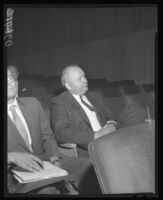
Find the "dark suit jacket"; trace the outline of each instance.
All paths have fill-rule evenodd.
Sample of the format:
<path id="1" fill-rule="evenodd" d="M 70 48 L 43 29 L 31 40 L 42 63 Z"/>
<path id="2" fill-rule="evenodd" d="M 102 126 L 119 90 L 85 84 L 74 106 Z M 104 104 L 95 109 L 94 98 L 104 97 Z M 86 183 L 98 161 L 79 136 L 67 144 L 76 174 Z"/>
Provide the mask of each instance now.
<path id="1" fill-rule="evenodd" d="M 31 97 L 27 97 L 23 98 L 18 98 L 18 103 L 21 110 L 24 116 L 26 121 L 31 135 L 32 141 L 33 152 L 34 154 L 42 159 L 46 160 L 50 158 L 52 156 L 58 155 L 59 153 L 57 148 L 57 144 L 54 138 L 54 136 L 50 128 L 49 123 L 47 119 L 40 103 L 35 98 Z M 8 152 L 30 152 L 27 147 L 26 144 L 20 135 L 17 129 L 13 123 L 9 116 L 8 117 Z"/>
<path id="2" fill-rule="evenodd" d="M 78 148 L 78 156 L 82 155 L 89 155 L 83 151 L 80 151 L 81 149 L 87 151 L 88 145 L 94 138 L 94 133 L 88 118 L 86 114 L 80 105 L 76 100 L 70 93 L 66 91 L 59 95 L 53 98 L 50 106 L 51 124 L 54 133 L 55 133 L 57 141 L 60 143 L 73 143 L 77 144 Z M 136 105 L 130 105 L 122 110 L 122 113 L 120 117 L 119 123 L 121 127 L 132 125 L 139 123 L 144 122 L 145 111 L 140 106 Z M 106 107 L 104 103 L 103 98 L 97 93 L 91 92 L 87 92 L 87 97 L 94 107 L 96 111 L 100 117 L 101 124 L 103 127 L 109 118 L 109 111 Z"/>
<path id="3" fill-rule="evenodd" d="M 31 136 L 32 140 L 33 154 L 44 160 L 48 160 L 51 156 L 55 156 L 59 155 L 56 142 L 48 121 L 45 115 L 41 105 L 38 100 L 32 97 L 27 97 L 23 98 L 18 98 L 17 101 L 27 123 Z M 8 131 L 7 140 L 8 144 L 7 149 L 8 147 L 8 152 L 30 152 L 24 141 L 21 137 L 17 129 L 13 123 L 9 116 L 8 117 Z M 26 184 L 26 190 L 22 186 L 22 184 L 19 188 L 20 183 L 16 185 L 16 190 L 20 192 L 21 192 L 21 190 L 25 192 L 31 190 L 31 188 L 37 188 L 39 184 L 38 182 L 34 183 Z M 40 181 L 40 186 L 46 185 L 46 184 L 55 182 L 51 179 L 45 181 Z"/>
<path id="4" fill-rule="evenodd" d="M 18 184 L 14 183 L 10 185 L 11 181 L 8 185 L 11 192 L 23 193 L 32 191 L 34 189 L 39 189 L 42 187 L 48 187 L 51 183 L 55 187 L 57 183 L 55 182 L 60 182 L 65 180 L 72 182 L 78 187 L 79 191 L 83 191 L 85 190 L 84 186 L 87 184 L 86 191 L 91 189 L 87 186 L 91 185 L 88 181 L 92 180 L 95 186 L 98 182 L 93 170 L 91 163 L 89 159 L 77 158 L 72 158 L 63 155 L 58 152 L 57 145 L 54 135 L 50 127 L 49 121 L 46 116 L 41 105 L 38 100 L 32 97 L 25 97 L 23 98 L 18 98 L 18 103 L 27 123 L 31 135 L 33 150 L 33 154 L 37 156 L 43 160 L 48 160 L 52 156 L 61 156 L 62 160 L 62 167 L 69 172 L 68 176 L 53 178 L 42 180 L 26 184 Z M 8 152 L 29 152 L 28 148 L 18 132 L 10 117 L 8 117 Z M 95 187 L 92 187 L 94 192 Z M 11 176 L 8 177 L 10 180 Z M 14 185 L 15 188 L 11 187 Z"/>
<path id="5" fill-rule="evenodd" d="M 57 141 L 60 143 L 76 143 L 80 148 L 87 149 L 88 145 L 91 140 L 93 140 L 94 134 L 90 123 L 88 118 L 86 114 L 80 105 L 76 100 L 68 91 L 64 92 L 58 96 L 53 98 L 52 100 L 51 107 L 51 122 L 52 128 L 54 132 L 56 135 Z M 96 109 L 97 114 L 100 118 L 101 125 L 103 126 L 109 118 L 102 100 L 98 94 L 90 92 L 87 92 L 87 97 L 92 104 Z"/>

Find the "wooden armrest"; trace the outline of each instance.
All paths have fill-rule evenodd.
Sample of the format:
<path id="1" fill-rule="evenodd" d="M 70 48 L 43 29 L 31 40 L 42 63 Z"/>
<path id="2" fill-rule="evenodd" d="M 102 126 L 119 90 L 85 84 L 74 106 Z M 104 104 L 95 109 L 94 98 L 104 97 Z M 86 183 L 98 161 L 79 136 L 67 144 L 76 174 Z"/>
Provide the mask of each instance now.
<path id="1" fill-rule="evenodd" d="M 77 144 L 71 143 L 63 143 L 65 144 L 60 144 L 58 145 L 60 153 L 61 153 L 68 156 L 73 157 L 78 157 L 77 148 Z"/>
<path id="2" fill-rule="evenodd" d="M 77 145 L 73 143 L 66 143 L 62 144 L 59 144 L 59 146 L 64 148 L 73 149 L 77 147 Z"/>

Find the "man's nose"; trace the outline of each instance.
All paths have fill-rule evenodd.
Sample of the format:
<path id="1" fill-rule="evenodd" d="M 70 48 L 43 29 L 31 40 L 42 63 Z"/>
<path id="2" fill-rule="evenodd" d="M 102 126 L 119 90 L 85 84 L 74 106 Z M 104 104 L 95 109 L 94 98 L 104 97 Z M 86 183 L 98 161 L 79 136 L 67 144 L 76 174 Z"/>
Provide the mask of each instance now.
<path id="1" fill-rule="evenodd" d="M 15 83 L 11 81 L 8 81 L 8 86 L 15 86 Z"/>
<path id="2" fill-rule="evenodd" d="M 87 83 L 87 79 L 85 78 L 83 78 L 83 82 Z"/>

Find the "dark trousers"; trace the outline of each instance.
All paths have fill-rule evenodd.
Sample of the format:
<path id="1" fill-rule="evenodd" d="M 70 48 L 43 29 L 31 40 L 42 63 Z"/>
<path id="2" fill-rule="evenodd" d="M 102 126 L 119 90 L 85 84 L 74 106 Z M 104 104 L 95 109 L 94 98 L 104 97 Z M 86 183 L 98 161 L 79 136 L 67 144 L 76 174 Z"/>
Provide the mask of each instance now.
<path id="1" fill-rule="evenodd" d="M 75 184 L 78 189 L 80 195 L 94 195 L 101 194 L 101 192 L 100 185 L 99 185 L 97 177 L 90 159 L 85 157 L 77 157 L 79 158 L 68 157 L 63 155 L 62 158 L 62 164 L 63 168 L 73 175 L 75 179 Z"/>

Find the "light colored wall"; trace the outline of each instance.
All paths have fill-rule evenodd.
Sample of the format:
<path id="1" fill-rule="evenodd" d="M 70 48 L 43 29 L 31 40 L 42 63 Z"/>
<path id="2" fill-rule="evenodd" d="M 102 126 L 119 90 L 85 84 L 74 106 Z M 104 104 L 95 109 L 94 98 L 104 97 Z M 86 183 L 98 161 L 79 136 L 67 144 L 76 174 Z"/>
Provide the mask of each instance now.
<path id="1" fill-rule="evenodd" d="M 72 63 L 76 63 L 80 65 L 86 71 L 86 75 L 90 78 L 102 78 L 104 77 L 111 81 L 117 80 L 134 79 L 138 84 L 145 83 L 154 82 L 155 62 L 154 35 L 156 31 L 155 29 L 151 29 L 143 31 L 137 32 L 131 34 L 114 37 L 107 39 L 103 40 L 99 40 L 92 42 L 86 43 L 81 45 L 69 46 L 61 48 L 56 48 L 50 51 L 35 52 L 16 58 L 18 66 L 23 66 L 23 71 L 29 74 L 35 74 L 56 75 L 60 74 L 63 67 Z"/>

